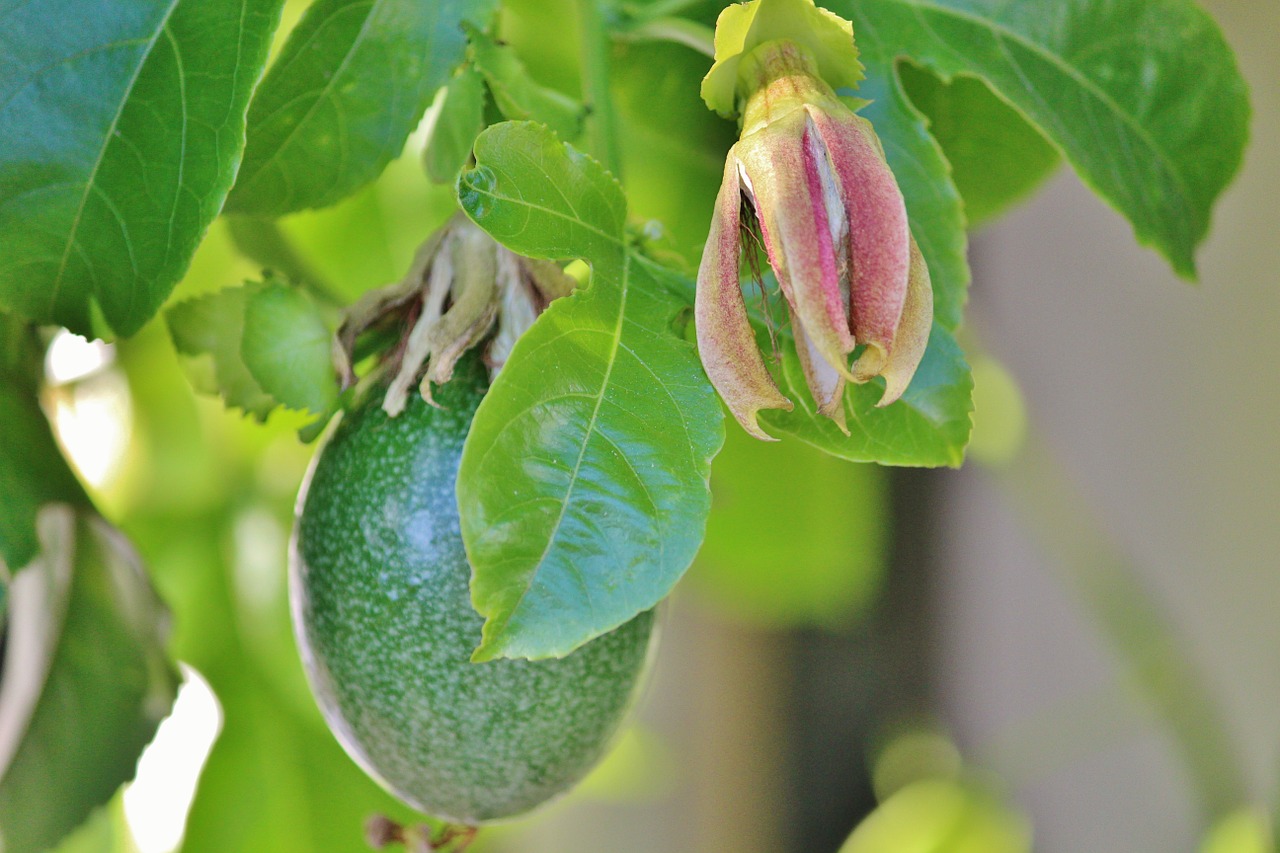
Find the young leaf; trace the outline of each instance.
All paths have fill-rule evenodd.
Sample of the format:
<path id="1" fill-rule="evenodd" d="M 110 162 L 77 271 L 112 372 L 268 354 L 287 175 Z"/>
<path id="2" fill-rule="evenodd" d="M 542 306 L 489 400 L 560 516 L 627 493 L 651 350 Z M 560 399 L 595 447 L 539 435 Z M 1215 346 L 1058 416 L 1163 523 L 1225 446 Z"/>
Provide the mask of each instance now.
<path id="1" fill-rule="evenodd" d="M 473 27 L 467 27 L 472 61 L 487 82 L 497 107 L 505 118 L 513 120 L 533 120 L 543 122 L 564 139 L 573 139 L 578 135 L 584 111 L 582 104 L 558 91 L 540 85 L 533 80 L 523 64 L 510 47 L 499 44 L 483 32 Z"/>
<path id="2" fill-rule="evenodd" d="M 176 350 L 183 358 L 183 365 L 194 387 L 203 393 L 221 396 L 228 407 L 240 409 L 263 422 L 277 404 L 276 400 L 261 387 L 248 368 L 241 354 L 246 306 L 251 296 L 264 288 L 262 283 L 249 283 L 242 287 L 229 288 L 204 296 L 182 302 L 166 310 L 165 317 Z"/>
<path id="3" fill-rule="evenodd" d="M 13 601 L 4 660 L 5 681 L 0 689 L 0 847 L 8 853 L 42 853 L 80 824 L 134 774 L 138 757 L 172 704 L 178 678 L 163 652 L 168 618 L 128 541 L 90 510 L 52 503 L 41 510 L 38 523 L 41 555 L 15 576 L 10 591 Z"/>
<path id="4" fill-rule="evenodd" d="M 240 175 L 226 205 L 230 212 L 272 216 L 332 204 L 375 179 L 397 155 L 437 89 L 446 82 L 463 57 L 466 41 L 459 24 L 466 19 L 481 24 L 496 10 L 495 0 L 316 0 L 294 30 L 255 95 L 249 111 L 248 142 Z"/>
<path id="5" fill-rule="evenodd" d="M 267 53 L 283 0 L 179 0 L 163 3 L 135 0 L 90 4 L 68 0 L 7 4 L 0 30 L 0 305 L 36 322 L 62 324 L 81 334 L 132 334 L 156 312 L 184 271 L 231 186 L 243 149 L 245 109 Z"/>
<path id="6" fill-rule="evenodd" d="M 318 307 L 306 293 L 298 289 L 274 283 L 269 283 L 248 295 L 244 317 L 244 330 L 240 353 L 249 372 L 264 391 L 289 408 L 306 409 L 318 414 L 330 411 L 338 400 L 338 386 L 331 359 L 332 331 L 326 323 Z"/>
<path id="7" fill-rule="evenodd" d="M 531 123 L 505 123 L 489 128 L 476 142 L 477 168 L 460 176 L 458 188 L 463 210 L 497 239 L 517 253 L 543 258 L 584 258 L 593 268 L 590 287 L 553 303 L 518 343 L 476 414 L 461 461 L 457 490 L 464 539 L 473 568 L 472 601 L 487 622 L 475 658 L 560 656 L 658 603 L 688 567 L 701 541 L 710 501 L 708 481 L 710 462 L 723 440 L 722 411 L 690 344 L 674 332 L 674 321 L 687 304 L 672 295 L 671 273 L 634 254 L 624 241 L 625 199 L 613 178 L 595 161 L 558 141 L 548 129 Z"/>
<path id="8" fill-rule="evenodd" d="M 945 79 L 957 74 L 979 75 L 1000 95 L 1038 126 L 1093 188 L 1131 221 L 1139 241 L 1159 249 L 1182 276 L 1194 277 L 1194 251 L 1208 231 L 1212 204 L 1237 171 L 1246 139 L 1249 110 L 1246 89 L 1230 50 L 1212 19 L 1189 0 L 1088 0 L 1065 7 L 1057 0 L 1024 0 L 1018 3 L 992 3 L 985 0 L 829 0 L 832 9 L 851 19 L 871 75 L 887 79 L 893 56 L 905 54 Z M 882 34 L 887 44 L 877 48 L 877 34 Z"/>
<path id="9" fill-rule="evenodd" d="M 424 165 L 431 180 L 437 183 L 453 182 L 470 155 L 475 139 L 484 128 L 485 84 L 479 72 L 468 65 L 452 78 L 441 93 L 443 100 L 430 131 L 424 150 Z"/>
<path id="10" fill-rule="evenodd" d="M 973 376 L 951 334 L 935 322 L 924 357 L 903 397 L 885 408 L 875 407 L 883 392 L 878 382 L 850 386 L 845 390 L 844 404 L 849 435 L 845 435 L 831 419 L 819 414 L 807 388 L 800 363 L 790 339 L 782 336 L 782 389 L 796 404 L 792 411 L 766 411 L 760 415 L 767 429 L 792 435 L 831 454 L 849 460 L 903 466 L 960 466 L 971 430 Z"/>

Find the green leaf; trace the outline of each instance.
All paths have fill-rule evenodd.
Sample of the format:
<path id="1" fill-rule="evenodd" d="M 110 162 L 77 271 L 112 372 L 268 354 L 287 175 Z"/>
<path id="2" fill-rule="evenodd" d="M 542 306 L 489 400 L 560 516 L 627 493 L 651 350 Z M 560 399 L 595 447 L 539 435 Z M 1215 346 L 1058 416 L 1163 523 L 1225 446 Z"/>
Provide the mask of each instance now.
<path id="1" fill-rule="evenodd" d="M 41 556 L 16 575 L 10 590 L 14 604 L 5 651 L 5 678 L 0 694 L 0 846 L 8 853 L 41 853 L 80 824 L 134 774 L 138 757 L 169 710 L 176 692 L 177 678 L 163 651 L 168 618 L 128 541 L 91 511 L 57 503 L 42 510 L 39 520 Z"/>
<path id="2" fill-rule="evenodd" d="M 844 398 L 849 435 L 845 435 L 832 420 L 817 413 L 791 339 L 780 336 L 782 355 L 782 389 L 796 404 L 792 411 L 769 410 L 760 414 L 763 422 L 770 431 L 788 433 L 835 456 L 854 461 L 904 466 L 960 466 L 971 430 L 973 380 L 967 363 L 950 333 L 935 323 L 924 358 L 904 395 L 896 402 L 882 409 L 875 406 L 884 391 L 880 380 L 847 387 Z"/>
<path id="3" fill-rule="evenodd" d="M 740 620 L 767 626 L 845 628 L 873 601 L 883 575 L 888 529 L 885 470 L 877 466 L 844 464 L 799 441 L 761 442 L 740 429 L 730 428 L 712 471 L 713 503 L 705 541 L 687 581 L 714 603 Z"/>
<path id="4" fill-rule="evenodd" d="M 35 523 L 41 505 L 54 501 L 87 505 L 88 499 L 79 483 L 63 458 L 33 388 L 24 387 L 20 380 L 0 374 L 0 410 L 3 414 L 3 429 L 0 433 L 0 535 L 0 569 L 7 565 L 10 576 L 31 561 L 38 551 Z"/>
<path id="5" fill-rule="evenodd" d="M 950 851 L 981 851 L 985 853 L 1032 853 L 1031 828 L 1025 817 L 1008 807 L 979 784 L 965 780 L 933 778 L 914 782 L 892 794 L 864 819 L 841 848 L 840 853 L 877 853 L 888 850 Z"/>
<path id="6" fill-rule="evenodd" d="M 541 258 L 584 258 L 594 270 L 591 287 L 555 302 L 520 340 L 476 414 L 461 461 L 458 491 L 463 536 L 473 568 L 472 601 L 487 621 L 476 659 L 560 656 L 660 602 L 687 568 L 701 543 L 710 497 L 707 484 L 710 462 L 723 440 L 722 411 L 691 346 L 676 330 L 687 304 L 672 293 L 689 285 L 671 280 L 675 274 L 636 255 L 624 242 L 625 200 L 616 182 L 597 162 L 558 141 L 547 128 L 529 123 L 505 123 L 489 128 L 476 142 L 477 167 L 459 177 L 459 197 L 465 211 L 493 236 L 518 253 Z"/>
<path id="7" fill-rule="evenodd" d="M 504 117 L 511 120 L 533 120 L 543 122 L 564 139 L 573 139 L 579 134 L 584 111 L 581 103 L 556 90 L 540 85 L 532 79 L 524 65 L 509 46 L 500 45 L 480 30 L 467 26 L 467 31 L 471 46 L 470 55 L 475 67 L 484 76 L 498 108 Z"/>
<path id="8" fill-rule="evenodd" d="M 1016 4 L 977 0 L 829 0 L 832 8 L 851 19 L 870 70 L 867 45 L 881 34 L 892 41 L 892 54 L 909 56 L 943 78 L 964 73 L 983 77 L 993 90 L 1032 121 L 1065 155 L 1086 182 L 1131 221 L 1139 241 L 1160 250 L 1181 276 L 1194 277 L 1194 250 L 1208 232 L 1212 204 L 1239 168 L 1250 115 L 1246 89 L 1231 52 L 1212 18 L 1188 0 L 1086 0 L 1066 6 L 1056 0 L 1025 0 Z M 873 73 L 883 77 L 887 70 L 882 60 Z"/>
<path id="9" fill-rule="evenodd" d="M 255 95 L 249 111 L 248 142 L 240 175 L 226 205 L 230 212 L 272 216 L 333 204 L 371 181 L 403 150 L 406 139 L 439 88 L 463 59 L 465 39 L 459 24 L 466 19 L 483 25 L 496 8 L 496 0 L 316 0 L 291 34 Z"/>
<path id="10" fill-rule="evenodd" d="M 485 85 L 479 72 L 468 65 L 458 73 L 441 93 L 443 100 L 431 128 L 424 151 L 424 164 L 431 180 L 437 183 L 453 182 L 469 157 L 476 137 L 484 129 Z"/>
<path id="11" fill-rule="evenodd" d="M 926 119 L 909 101 L 896 74 L 897 42 L 884 43 L 876 39 L 881 34 L 858 31 L 858 39 L 869 74 L 857 93 L 873 102 L 859 111 L 872 122 L 905 200 L 912 231 L 928 266 L 934 292 L 935 321 L 953 332 L 962 322 L 970 276 L 967 260 L 967 236 L 963 201 L 951 178 L 950 167 L 937 141 L 929 132 Z"/>
<path id="12" fill-rule="evenodd" d="M 202 393 L 221 396 L 228 407 L 239 408 L 263 422 L 278 402 L 263 389 L 250 371 L 241 354 L 246 309 L 249 299 L 265 287 L 260 283 L 249 283 L 241 287 L 229 288 L 204 296 L 182 302 L 166 310 L 165 317 L 176 350 L 183 359 L 183 365 L 193 386 Z"/>
<path id="13" fill-rule="evenodd" d="M 269 283 L 248 295 L 244 317 L 244 329 L 240 353 L 249 372 L 265 392 L 287 407 L 308 410 L 320 414 L 331 410 L 337 404 L 339 391 L 331 357 L 332 330 L 328 327 L 319 308 L 307 294 L 298 289 Z"/>
<path id="14" fill-rule="evenodd" d="M 232 184 L 243 147 L 245 110 L 280 15 L 282 0 L 173 0 L 163 3 L 128 0 L 102 4 L 49 0 L 39 3 L 5 3 L 0 42 L 0 305 L 39 323 L 58 323 L 80 333 L 132 334 L 155 313 L 181 276 Z"/>
<path id="15" fill-rule="evenodd" d="M 959 75 L 946 83 L 928 71 L 908 63 L 900 63 L 897 68 L 902 84 L 911 101 L 928 119 L 929 131 L 938 142 L 952 168 L 952 177 L 964 202 L 964 211 L 970 228 L 991 220 L 1028 195 L 1043 183 L 1062 163 L 1058 151 L 1019 112 L 995 95 L 980 78 Z"/>

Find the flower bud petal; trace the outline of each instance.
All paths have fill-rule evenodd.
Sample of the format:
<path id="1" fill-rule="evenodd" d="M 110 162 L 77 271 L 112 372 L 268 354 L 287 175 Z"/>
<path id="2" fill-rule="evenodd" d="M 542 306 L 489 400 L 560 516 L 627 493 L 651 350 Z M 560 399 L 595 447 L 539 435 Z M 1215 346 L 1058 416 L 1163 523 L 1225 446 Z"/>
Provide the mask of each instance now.
<path id="1" fill-rule="evenodd" d="M 772 440 L 758 425 L 757 412 L 762 409 L 790 409 L 792 404 L 778 389 L 764 363 L 748 319 L 739 278 L 741 189 L 737 157 L 730 151 L 698 274 L 695 304 L 695 324 L 700 357 L 712 383 L 734 416 L 749 433 L 760 439 Z"/>
<path id="2" fill-rule="evenodd" d="M 836 251 L 837 237 L 843 233 L 844 224 L 838 204 L 829 211 L 827 187 L 834 188 L 826 158 L 808 121 L 805 109 L 793 111 L 740 141 L 737 146 L 749 184 L 769 260 L 798 323 L 802 323 L 813 347 L 827 364 L 847 379 L 852 379 L 846 360 L 855 345 L 848 318 L 849 307 Z"/>
<path id="3" fill-rule="evenodd" d="M 910 241 L 911 258 L 908 288 L 901 319 L 890 356 L 881 373 L 886 382 L 886 390 L 877 406 L 886 406 L 900 398 L 908 386 L 925 352 L 933 323 L 933 292 L 927 265 L 913 236 Z"/>
<path id="4" fill-rule="evenodd" d="M 808 386 L 813 398 L 818 405 L 818 413 L 832 419 L 845 434 L 849 435 L 843 403 L 843 397 L 846 381 L 836 370 L 829 365 L 813 347 L 811 342 L 805 333 L 801 323 L 794 323 L 792 327 L 796 350 Z"/>
<path id="5" fill-rule="evenodd" d="M 811 107 L 807 109 L 830 157 L 831 165 L 839 181 L 848 224 L 852 327 L 856 342 L 867 346 L 855 372 L 860 382 L 880 373 L 891 355 L 906 296 L 910 263 L 910 234 L 904 200 L 869 122 L 847 110 L 837 112 Z"/>

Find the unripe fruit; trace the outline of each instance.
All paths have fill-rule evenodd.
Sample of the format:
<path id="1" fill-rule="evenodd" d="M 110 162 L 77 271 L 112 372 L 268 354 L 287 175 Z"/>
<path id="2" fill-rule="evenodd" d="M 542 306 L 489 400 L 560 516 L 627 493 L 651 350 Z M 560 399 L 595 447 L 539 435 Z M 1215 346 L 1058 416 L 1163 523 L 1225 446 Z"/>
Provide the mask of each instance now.
<path id="1" fill-rule="evenodd" d="M 467 359 L 436 397 L 443 408 L 433 408 L 413 393 L 404 413 L 388 419 L 375 396 L 343 418 L 320 451 L 301 493 L 291 556 L 291 592 L 295 629 L 312 688 L 329 725 L 348 753 L 389 791 L 420 811 L 458 823 L 475 824 L 524 812 L 571 786 L 599 760 L 631 703 L 648 654 L 653 617 L 649 611 L 560 660 L 470 662 L 470 654 L 480 641 L 482 621 L 469 599 L 470 568 L 462 546 L 454 485 L 463 442 L 486 383 L 479 359 Z"/>

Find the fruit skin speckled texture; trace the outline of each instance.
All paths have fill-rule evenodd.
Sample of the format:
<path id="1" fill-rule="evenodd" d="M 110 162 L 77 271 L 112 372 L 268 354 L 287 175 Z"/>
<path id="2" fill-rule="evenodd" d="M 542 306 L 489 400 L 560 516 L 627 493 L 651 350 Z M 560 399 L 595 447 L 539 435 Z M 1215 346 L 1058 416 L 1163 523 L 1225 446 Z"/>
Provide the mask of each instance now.
<path id="1" fill-rule="evenodd" d="M 381 411 L 379 394 L 345 416 L 319 453 L 302 491 L 291 557 L 290 581 L 295 628 L 312 688 L 329 725 L 350 755 L 389 790 L 422 812 L 459 823 L 475 824 L 525 812 L 572 785 L 599 760 L 630 706 L 648 656 L 654 614 L 647 612 L 560 660 L 469 662 L 470 653 L 480 641 L 482 620 L 469 603 L 470 570 L 461 541 L 454 486 L 463 440 L 487 380 L 478 359 L 467 359 L 437 396 L 444 409 L 434 409 L 413 393 L 406 411 L 392 420 Z"/>

